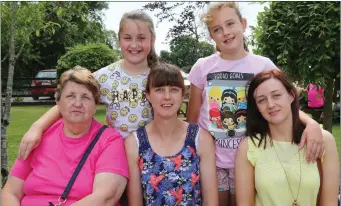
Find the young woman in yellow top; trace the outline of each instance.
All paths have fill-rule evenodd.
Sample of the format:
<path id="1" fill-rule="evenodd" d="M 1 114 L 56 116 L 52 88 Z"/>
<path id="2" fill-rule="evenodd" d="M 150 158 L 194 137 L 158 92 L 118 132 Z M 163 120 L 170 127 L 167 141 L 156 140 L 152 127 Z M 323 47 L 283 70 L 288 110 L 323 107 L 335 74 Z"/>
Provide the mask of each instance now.
<path id="1" fill-rule="evenodd" d="M 328 132 L 323 130 L 325 148 L 325 152 L 323 158 L 313 163 L 308 164 L 304 159 L 305 149 L 298 151 L 298 145 L 300 141 L 304 126 L 298 117 L 298 100 L 295 88 L 282 72 L 278 70 L 271 70 L 257 74 L 250 82 L 248 93 L 247 137 L 242 140 L 239 146 L 236 160 L 235 175 L 237 205 L 242 206 L 249 206 L 253 205 L 260 206 L 287 206 L 291 205 L 310 206 L 316 205 L 331 206 L 337 205 L 338 195 L 339 175 L 340 177 L 338 155 L 335 142 L 333 136 Z"/>

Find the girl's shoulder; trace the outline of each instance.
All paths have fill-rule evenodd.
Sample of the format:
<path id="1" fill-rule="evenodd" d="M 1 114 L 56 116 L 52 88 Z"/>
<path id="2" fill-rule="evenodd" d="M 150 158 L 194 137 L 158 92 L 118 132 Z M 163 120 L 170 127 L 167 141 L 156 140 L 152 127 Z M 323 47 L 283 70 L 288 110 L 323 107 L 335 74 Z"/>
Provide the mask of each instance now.
<path id="1" fill-rule="evenodd" d="M 120 69 L 120 61 L 122 60 L 119 60 L 111 64 L 101 68 L 94 73 L 98 74 L 109 73 L 107 72 L 111 73 L 118 69 L 119 67 Z"/>
<path id="2" fill-rule="evenodd" d="M 206 57 L 199 58 L 196 63 L 196 64 L 200 63 L 202 64 L 209 63 L 217 61 L 218 58 L 219 60 L 219 53 L 215 53 L 211 55 Z"/>
<path id="3" fill-rule="evenodd" d="M 190 76 L 194 74 L 192 73 L 201 74 L 199 73 L 204 72 L 201 70 L 204 70 L 206 72 L 208 72 L 209 68 L 217 62 L 219 58 L 219 54 L 217 53 L 211 55 L 210 56 L 199 58 L 193 66 L 190 72 Z"/>
<path id="4" fill-rule="evenodd" d="M 325 146 L 329 147 L 327 146 L 331 145 L 336 144 L 335 142 L 335 138 L 334 137 L 329 131 L 322 129 L 322 133 L 323 139 Z"/>
<path id="5" fill-rule="evenodd" d="M 265 65 L 266 67 L 270 67 L 265 69 L 273 69 L 277 68 L 271 59 L 267 57 L 251 53 L 249 53 L 249 58 L 248 58 L 253 65 L 257 64 L 261 65 Z"/>

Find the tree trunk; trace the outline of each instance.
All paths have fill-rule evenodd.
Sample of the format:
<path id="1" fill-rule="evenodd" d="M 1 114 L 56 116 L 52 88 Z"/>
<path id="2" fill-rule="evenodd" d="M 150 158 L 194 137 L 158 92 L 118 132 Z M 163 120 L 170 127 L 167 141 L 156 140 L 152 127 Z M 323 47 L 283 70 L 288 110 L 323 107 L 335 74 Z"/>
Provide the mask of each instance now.
<path id="1" fill-rule="evenodd" d="M 2 84 L 0 80 L 0 117 L 2 120 L 2 112 L 3 114 L 2 109 Z M 0 68 L 0 79 L 1 81 L 2 65 L 3 59 L 2 61 L 1 59 Z M 0 2 L 0 17 L 2 17 L 2 2 Z M 0 179 L 1 185 L 1 187 L 3 182 L 2 179 L 3 179 L 1 174 Z M 0 138 L 2 133 L 2 132 L 0 128 Z M 0 144 L 0 150 L 2 147 L 1 148 L 2 142 L 2 140 Z M 1 160 L 3 158 L 0 158 L 0 164 L 0 166 L 2 161 Z M 0 52 L 0 58 L 1 56 L 1 50 Z M 2 154 L 1 155 L 2 157 Z"/>
<path id="2" fill-rule="evenodd" d="M 16 63 L 15 46 L 15 30 L 16 18 L 17 2 L 11 2 L 11 10 L 12 14 L 10 28 L 10 33 L 9 56 L 9 61 L 8 76 L 6 88 L 6 96 L 5 103 L 2 116 L 1 133 L 1 172 L 3 176 L 2 177 L 2 183 L 3 185 L 6 181 L 7 177 L 9 168 L 8 169 L 8 164 L 7 141 L 7 135 L 6 135 L 8 124 L 9 126 L 10 118 L 10 113 L 12 93 L 13 79 L 15 63 Z"/>
<path id="3" fill-rule="evenodd" d="M 323 113 L 324 113 L 323 118 L 323 125 L 324 129 L 330 131 L 328 132 L 332 132 L 332 110 L 333 94 L 333 90 L 334 86 L 333 79 L 330 79 L 326 81 L 325 96 L 325 101 Z"/>
<path id="4" fill-rule="evenodd" d="M 339 100 L 340 97 L 338 96 L 338 92 L 340 88 L 340 78 L 335 77 L 334 81 L 334 85 L 333 98 L 333 102 L 335 103 L 339 102 L 340 98 Z"/>

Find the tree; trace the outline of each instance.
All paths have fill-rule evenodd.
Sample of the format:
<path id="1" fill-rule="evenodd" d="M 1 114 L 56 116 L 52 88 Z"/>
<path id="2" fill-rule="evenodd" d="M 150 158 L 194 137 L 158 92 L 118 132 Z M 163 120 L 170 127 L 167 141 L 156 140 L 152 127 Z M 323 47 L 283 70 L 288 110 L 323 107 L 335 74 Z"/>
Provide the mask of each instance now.
<path id="1" fill-rule="evenodd" d="M 332 101 L 340 87 L 339 81 L 340 75 L 340 2 L 305 2 L 291 1 L 289 2 L 271 2 L 269 8 L 265 8 L 264 12 L 259 13 L 257 18 L 258 26 L 253 29 L 252 44 L 255 48 L 254 52 L 262 55 L 267 56 L 283 69 L 292 79 L 306 85 L 310 82 L 321 83 L 325 89 L 325 94 L 324 119 L 323 124 L 325 129 L 332 131 Z"/>
<path id="2" fill-rule="evenodd" d="M 58 60 L 58 64 L 57 69 L 58 76 L 65 71 L 74 67 L 78 65 L 87 68 L 93 72 L 118 60 L 119 58 L 119 52 L 113 50 L 104 44 L 89 44 L 87 45 L 77 45 L 76 47 L 72 48 L 64 55 Z"/>
<path id="3" fill-rule="evenodd" d="M 45 2 L 34 3 L 41 7 L 40 11 L 30 10 L 26 11 L 29 13 L 37 12 L 36 15 L 43 18 L 44 22 L 52 22 L 59 26 L 54 26 L 54 32 L 52 35 L 47 31 L 43 29 L 29 33 L 23 32 L 23 36 L 29 40 L 29 43 L 25 44 L 25 49 L 23 49 L 22 54 L 18 59 L 16 64 L 17 68 L 15 71 L 15 77 L 34 77 L 38 70 L 45 69 L 54 68 L 57 64 L 58 59 L 67 52 L 68 48 L 72 48 L 78 44 L 98 43 L 110 43 L 108 34 L 104 27 L 102 10 L 107 8 L 108 2 L 54 2 L 49 1 Z M 10 18 L 6 14 L 2 19 L 2 28 L 1 33 L 2 43 L 1 45 L 2 51 L 8 50 L 9 34 L 9 26 Z M 5 78 L 7 75 L 7 70 L 9 62 L 7 57 L 1 64 L 5 68 L 3 72 Z M 16 40 L 17 38 L 18 45 L 21 45 L 21 41 L 17 34 Z M 33 23 L 37 17 L 30 17 L 30 19 Z M 7 56 L 3 53 L 1 57 L 3 59 Z"/>
<path id="4" fill-rule="evenodd" d="M 160 23 L 167 19 L 169 23 L 170 22 L 174 22 L 176 24 L 171 28 L 170 28 L 167 34 L 166 38 L 167 40 L 183 36 L 189 36 L 193 37 L 198 41 L 200 40 L 200 36 L 204 36 L 203 32 L 199 32 L 200 24 L 196 22 L 196 17 L 200 15 L 197 14 L 210 2 L 198 1 L 200 2 L 169 2 L 159 1 L 155 2 L 149 3 L 143 6 L 144 9 L 151 11 L 159 11 L 155 16 L 160 20 L 156 23 Z M 179 10 L 182 9 L 179 15 L 175 10 Z"/>
<path id="5" fill-rule="evenodd" d="M 160 52 L 160 56 L 161 60 L 174 64 L 183 69 L 185 72 L 189 72 L 191 68 L 198 59 L 204 57 L 208 56 L 214 53 L 215 50 L 213 46 L 206 42 L 199 42 L 194 38 L 190 36 L 183 36 L 175 38 L 170 42 L 170 48 L 171 52 L 163 51 Z"/>
<path id="6" fill-rule="evenodd" d="M 79 44 L 98 43 L 107 43 L 107 37 L 102 20 L 102 10 L 108 7 L 107 2 L 76 2 L 58 1 L 56 2 L 46 2 L 46 16 L 45 21 L 52 21 L 60 24 L 60 28 L 58 28 L 53 36 L 46 35 L 45 33 L 41 33 L 39 37 L 33 37 L 33 44 L 36 48 L 35 52 L 40 53 L 41 58 L 39 62 L 34 62 L 35 65 L 39 65 L 39 69 L 46 68 L 54 68 L 57 64 L 58 59 L 67 52 L 68 48 L 72 48 Z"/>
<path id="7" fill-rule="evenodd" d="M 9 36 L 2 36 L 2 40 L 6 40 L 6 37 L 10 37 L 7 40 L 9 43 L 5 51 L 8 51 L 8 71 L 4 105 L 1 104 L 1 167 L 2 174 L 8 175 L 7 143 L 7 138 L 6 134 L 10 119 L 11 100 L 12 96 L 13 78 L 16 63 L 24 48 L 29 42 L 27 35 L 35 31 L 43 30 L 46 32 L 53 32 L 53 28 L 49 26 L 54 23 L 49 22 L 47 23 L 43 21 L 42 11 L 43 7 L 38 3 L 16 2 L 7 2 L 2 4 L 2 17 L 6 27 L 2 27 Z M 2 183 L 6 182 L 6 176 L 2 178 Z"/>
<path id="8" fill-rule="evenodd" d="M 16 60 L 16 69 L 14 73 L 16 77 L 22 77 L 29 71 L 28 66 L 32 60 L 38 60 L 40 55 L 32 51 L 34 49 L 34 45 L 32 45 L 32 36 L 35 36 L 43 31 L 48 37 L 54 34 L 56 28 L 61 25 L 51 21 L 44 21 L 45 17 L 45 2 L 20 2 L 18 5 L 16 21 L 15 36 L 16 48 L 18 51 L 20 47 L 23 47 L 21 53 Z M 10 10 L 9 12 L 10 7 L 8 2 L 2 2 L 2 10 L 3 14 L 1 17 L 1 42 L 2 40 L 1 47 L 2 51 L 9 51 L 10 36 L 11 37 L 9 28 L 10 28 L 11 19 Z M 3 70 L 2 71 L 3 76 L 7 78 L 9 62 L 8 56 L 8 52 L 1 53 L 2 65 Z"/>
<path id="9" fill-rule="evenodd" d="M 115 31 L 113 30 L 107 30 L 106 33 L 107 39 L 106 37 L 107 41 L 106 43 L 111 49 L 118 50 L 116 51 L 120 50 L 119 42 L 118 37 Z"/>

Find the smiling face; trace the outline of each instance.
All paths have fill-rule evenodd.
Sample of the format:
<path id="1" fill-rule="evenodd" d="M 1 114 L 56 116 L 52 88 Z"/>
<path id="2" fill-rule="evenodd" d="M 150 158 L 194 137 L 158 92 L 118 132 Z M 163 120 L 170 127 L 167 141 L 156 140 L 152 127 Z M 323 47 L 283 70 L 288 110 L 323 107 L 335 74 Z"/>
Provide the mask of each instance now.
<path id="1" fill-rule="evenodd" d="M 291 103 L 294 101 L 294 97 L 287 91 L 282 83 L 278 79 L 272 78 L 265 81 L 258 86 L 255 91 L 253 95 L 257 105 L 258 110 L 264 118 L 270 124 L 279 124 L 286 120 L 292 119 Z"/>
<path id="2" fill-rule="evenodd" d="M 235 8 L 230 8 L 229 6 L 225 6 L 214 12 L 212 20 L 208 26 L 211 37 L 215 42 L 222 54 L 230 54 L 237 53 L 244 50 L 243 39 L 243 34 L 246 28 L 246 19 L 242 18 L 242 19 L 238 16 Z"/>
<path id="3" fill-rule="evenodd" d="M 75 124 L 84 123 L 90 123 L 92 120 L 92 118 L 96 111 L 96 106 L 94 97 L 91 91 L 88 90 L 84 85 L 75 83 L 76 82 L 69 81 L 65 85 L 61 93 L 60 99 L 56 101 L 56 103 L 64 120 L 65 123 Z"/>
<path id="4" fill-rule="evenodd" d="M 220 98 L 218 97 L 213 96 L 209 96 L 209 102 L 211 103 L 215 103 L 219 104 L 220 102 Z"/>
<path id="5" fill-rule="evenodd" d="M 154 113 L 154 117 L 158 116 L 167 117 L 177 117 L 177 113 L 183 100 L 183 96 L 181 87 L 171 86 L 163 86 L 161 87 L 154 87 L 150 88 L 150 93 L 146 93 L 146 96 L 149 101 L 152 105 Z"/>
<path id="6" fill-rule="evenodd" d="M 131 64 L 138 64 L 147 63 L 147 57 L 151 50 L 152 44 L 155 40 L 155 38 L 152 34 L 150 30 L 150 25 L 146 22 L 138 20 L 134 20 L 126 19 L 122 24 L 119 39 L 120 46 L 125 60 Z"/>
<path id="7" fill-rule="evenodd" d="M 223 103 L 230 104 L 235 104 L 235 102 L 233 98 L 229 96 L 227 96 L 223 98 Z"/>

